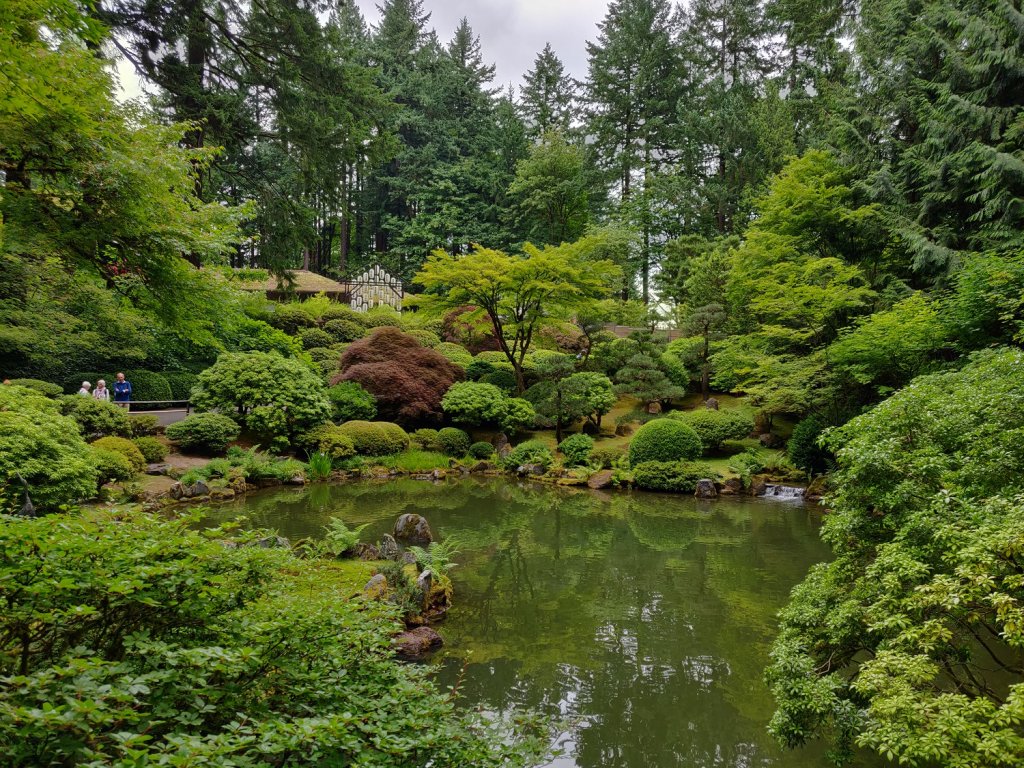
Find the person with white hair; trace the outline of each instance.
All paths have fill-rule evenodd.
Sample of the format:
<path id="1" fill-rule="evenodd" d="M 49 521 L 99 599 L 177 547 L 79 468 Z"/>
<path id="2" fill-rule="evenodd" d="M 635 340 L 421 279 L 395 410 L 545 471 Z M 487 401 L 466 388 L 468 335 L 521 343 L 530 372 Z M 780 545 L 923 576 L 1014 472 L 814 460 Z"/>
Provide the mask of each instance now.
<path id="1" fill-rule="evenodd" d="M 88 397 L 90 394 L 91 385 L 89 381 L 83 381 L 80 389 L 78 392 L 79 395 Z"/>
<path id="2" fill-rule="evenodd" d="M 109 402 L 110 398 L 110 392 L 107 388 L 104 379 L 98 379 L 96 386 L 92 393 L 93 398 L 99 401 L 105 401 Z"/>

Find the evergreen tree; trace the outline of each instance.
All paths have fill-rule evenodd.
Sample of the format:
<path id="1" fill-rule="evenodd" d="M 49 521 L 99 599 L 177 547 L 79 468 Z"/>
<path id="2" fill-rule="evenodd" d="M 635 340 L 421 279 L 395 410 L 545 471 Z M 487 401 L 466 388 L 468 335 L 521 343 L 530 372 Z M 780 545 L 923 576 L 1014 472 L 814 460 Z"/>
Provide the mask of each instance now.
<path id="1" fill-rule="evenodd" d="M 548 42 L 542 51 L 536 55 L 533 68 L 524 75 L 524 84 L 520 91 L 522 109 L 530 136 L 536 139 L 553 130 L 567 135 L 572 126 L 577 97 L 578 83 L 564 71 L 564 66 Z"/>

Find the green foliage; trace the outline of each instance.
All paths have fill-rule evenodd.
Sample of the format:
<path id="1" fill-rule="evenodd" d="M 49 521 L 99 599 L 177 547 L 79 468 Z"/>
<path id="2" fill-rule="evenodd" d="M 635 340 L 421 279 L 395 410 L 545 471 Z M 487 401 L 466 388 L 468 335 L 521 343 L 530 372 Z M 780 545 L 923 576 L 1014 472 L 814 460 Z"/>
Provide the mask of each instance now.
<path id="1" fill-rule="evenodd" d="M 141 472 L 145 467 L 147 462 L 144 455 L 138 446 L 132 441 L 123 437 L 108 436 L 95 441 L 91 445 L 97 449 L 110 451 L 124 455 L 129 461 L 135 473 Z"/>
<path id="2" fill-rule="evenodd" d="M 448 468 L 450 461 L 449 455 L 438 451 L 413 449 L 404 452 L 382 458 L 379 463 L 388 468 L 411 473 L 425 473 L 441 468 Z"/>
<path id="3" fill-rule="evenodd" d="M 595 445 L 590 454 L 590 462 L 596 469 L 610 469 L 617 464 L 626 455 L 626 451 L 620 447 L 600 444 Z"/>
<path id="4" fill-rule="evenodd" d="M 495 448 L 491 443 L 485 442 L 476 442 L 471 445 L 468 452 L 470 456 L 477 459 L 484 460 L 491 458 L 495 453 Z"/>
<path id="5" fill-rule="evenodd" d="M 512 395 L 516 390 L 516 378 L 514 372 L 500 368 L 491 371 L 480 378 L 480 383 L 492 385 L 497 387 L 507 394 Z"/>
<path id="6" fill-rule="evenodd" d="M 1016 716 L 1020 671 L 1012 660 L 1024 641 L 1018 607 L 1023 597 L 1019 573 L 1024 512 L 1019 497 L 1024 488 L 1024 353 L 1013 348 L 976 354 L 961 371 L 921 377 L 867 413 L 826 434 L 825 445 L 836 453 L 838 466 L 822 535 L 835 552 L 834 560 L 813 569 L 783 612 L 768 679 L 779 705 L 770 727 L 784 742 L 797 745 L 818 734 L 834 734 L 842 753 L 856 744 L 905 763 L 1010 766 L 1024 760 L 1024 742 L 1017 729 L 1006 725 Z M 996 680 L 1005 680 L 1009 687 L 993 687 Z"/>
<path id="7" fill-rule="evenodd" d="M 316 319 L 306 307 L 300 303 L 276 304 L 270 319 L 271 325 L 291 336 L 299 336 L 301 330 L 315 327 L 317 323 Z"/>
<path id="8" fill-rule="evenodd" d="M 503 460 L 503 466 L 512 470 L 524 465 L 538 465 L 547 470 L 555 460 L 551 451 L 543 441 L 537 440 L 529 440 L 514 447 Z"/>
<path id="9" fill-rule="evenodd" d="M 128 456 L 124 453 L 92 445 L 89 450 L 90 460 L 95 469 L 97 481 L 97 488 L 110 482 L 126 482 L 134 479 L 138 473 Z"/>
<path id="10" fill-rule="evenodd" d="M 962 345 L 968 349 L 981 348 L 992 344 L 1024 341 L 1024 249 L 1014 254 L 989 253 L 969 256 L 955 276 L 955 289 L 942 306 L 942 316 Z"/>
<path id="11" fill-rule="evenodd" d="M 450 536 L 442 541 L 432 541 L 426 548 L 418 546 L 410 546 L 409 551 L 415 556 L 417 565 L 423 570 L 429 570 L 434 576 L 443 578 L 448 576 L 451 570 L 458 566 L 453 560 L 460 552 L 461 543 L 455 536 Z"/>
<path id="12" fill-rule="evenodd" d="M 96 489 L 96 473 L 93 460 L 74 420 L 61 414 L 61 402 L 50 399 L 32 389 L 10 385 L 0 386 L 0 489 L 0 496 L 20 508 L 22 499 L 21 477 L 27 484 L 32 501 L 40 511 L 54 511 L 61 506 L 92 497 Z"/>
<path id="13" fill-rule="evenodd" d="M 125 370 L 126 380 L 132 384 L 132 401 L 143 401 L 166 402 L 172 399 L 172 392 L 169 382 L 162 374 L 146 370 Z M 112 392 L 114 377 L 105 377 Z"/>
<path id="14" fill-rule="evenodd" d="M 649 422 L 640 427 L 631 439 L 628 450 L 630 465 L 634 467 L 643 462 L 671 462 L 696 459 L 700 455 L 703 448 L 700 436 L 693 428 L 674 419 L 660 418 Z"/>
<path id="15" fill-rule="evenodd" d="M 191 397 L 191 391 L 197 382 L 198 376 L 192 372 L 182 371 L 164 371 L 163 375 L 169 386 L 171 391 L 171 396 L 173 400 L 189 400 Z"/>
<path id="16" fill-rule="evenodd" d="M 327 321 L 324 324 L 323 329 L 331 338 L 335 342 L 350 342 L 355 341 L 363 336 L 366 332 L 366 326 L 353 318 L 340 318 Z"/>
<path id="17" fill-rule="evenodd" d="M 132 438 L 132 441 L 142 455 L 147 464 L 160 463 L 166 458 L 168 451 L 167 447 L 161 442 L 154 437 L 146 436 Z"/>
<path id="18" fill-rule="evenodd" d="M 136 438 L 158 434 L 161 429 L 158 418 L 154 415 L 150 414 L 131 414 L 129 418 L 131 437 Z"/>
<path id="19" fill-rule="evenodd" d="M 255 482 L 263 480 L 271 480 L 279 482 L 287 482 L 298 476 L 303 476 L 307 470 L 306 464 L 294 459 L 277 457 L 267 452 L 261 451 L 257 448 L 245 449 L 236 446 L 228 449 L 226 458 L 213 460 L 203 467 L 185 474 L 191 475 L 187 483 L 184 475 L 180 481 L 184 484 L 190 484 L 199 479 L 207 479 L 213 477 L 224 477 L 239 476 L 248 482 Z"/>
<path id="20" fill-rule="evenodd" d="M 25 378 L 20 379 L 10 379 L 8 382 L 9 385 L 25 387 L 32 389 L 49 398 L 57 398 L 63 394 L 63 388 L 59 385 L 35 379 Z"/>
<path id="21" fill-rule="evenodd" d="M 8 682 L 0 693 L 6 717 L 0 722 L 0 741 L 7 746 L 5 759 L 12 768 L 81 761 L 114 765 L 131 749 L 132 761 L 264 765 L 269 755 L 290 754 L 294 766 L 313 766 L 335 761 L 373 765 L 413 764 L 426 759 L 441 765 L 522 765 L 528 763 L 524 746 L 474 715 L 462 713 L 419 669 L 395 662 L 391 642 L 398 618 L 393 608 L 340 599 L 336 590 L 322 588 L 333 576 L 329 562 L 300 561 L 289 550 L 228 546 L 193 529 L 194 519 L 129 513 L 7 522 L 0 532 L 0 583 L 19 586 L 4 589 L 5 610 L 0 618 L 0 673 Z M 52 717 L 61 719 L 62 738 L 53 740 Z M 302 749 L 295 752 L 295 733 L 302 731 Z"/>
<path id="22" fill-rule="evenodd" d="M 477 381 L 490 374 L 496 370 L 494 364 L 488 361 L 480 359 L 473 359 L 471 363 L 465 367 L 466 378 L 471 381 Z"/>
<path id="23" fill-rule="evenodd" d="M 645 403 L 662 402 L 685 395 L 685 389 L 672 384 L 653 358 L 643 354 L 637 354 L 630 358 L 616 374 L 616 391 L 622 394 L 630 394 Z"/>
<path id="24" fill-rule="evenodd" d="M 441 343 L 440 337 L 432 331 L 423 329 L 413 329 L 405 331 L 422 345 L 426 347 L 435 347 Z"/>
<path id="25" fill-rule="evenodd" d="M 184 420 L 168 426 L 165 431 L 165 435 L 183 450 L 211 454 L 222 453 L 229 443 L 237 438 L 240 432 L 240 426 L 230 417 L 217 413 L 199 413 L 187 416 Z"/>
<path id="26" fill-rule="evenodd" d="M 813 415 L 797 423 L 787 444 L 787 454 L 792 464 L 810 475 L 823 473 L 831 466 L 833 459 L 831 452 L 822 447 L 819 441 L 827 426 L 820 416 Z"/>
<path id="27" fill-rule="evenodd" d="M 582 466 L 587 464 L 594 446 L 594 442 L 592 438 L 585 434 L 580 433 L 569 436 L 558 445 L 558 450 L 564 455 L 566 466 Z"/>
<path id="28" fill-rule="evenodd" d="M 319 347 L 324 348 L 329 347 L 337 340 L 333 335 L 325 330 L 318 327 L 312 327 L 310 328 L 304 328 L 299 331 L 298 336 L 304 349 L 308 350 Z"/>
<path id="29" fill-rule="evenodd" d="M 766 468 L 764 456 L 757 449 L 749 448 L 732 456 L 729 461 L 729 469 L 737 474 L 745 487 L 749 487 L 753 475 L 764 472 Z"/>
<path id="30" fill-rule="evenodd" d="M 201 373 L 193 395 L 195 407 L 204 410 L 216 410 L 235 419 L 246 429 L 275 448 L 286 448 L 297 435 L 322 423 L 331 416 L 331 406 L 320 378 L 300 362 L 271 353 L 252 352 L 248 353 L 224 353 L 215 364 Z"/>
<path id="31" fill-rule="evenodd" d="M 472 354 L 462 345 L 450 342 L 442 342 L 433 348 L 450 361 L 465 370 L 474 362 Z"/>
<path id="32" fill-rule="evenodd" d="M 325 454 L 332 462 L 336 463 L 352 457 L 357 453 L 353 441 L 342 428 L 331 423 L 327 423 L 305 433 L 298 438 L 297 443 L 311 454 L 318 453 Z"/>
<path id="33" fill-rule="evenodd" d="M 645 461 L 633 466 L 633 480 L 636 487 L 646 490 L 691 493 L 695 491 L 699 479 L 715 479 L 714 469 L 707 465 L 684 461 Z"/>
<path id="34" fill-rule="evenodd" d="M 455 422 L 475 426 L 495 426 L 509 432 L 514 432 L 533 423 L 535 415 L 533 407 L 529 402 L 516 398 L 510 398 L 500 389 L 492 384 L 472 382 L 456 382 L 449 389 L 442 400 L 442 406 L 446 414 Z"/>
<path id="35" fill-rule="evenodd" d="M 409 435 L 399 426 L 389 422 L 373 422 L 362 420 L 353 420 L 343 424 L 337 429 L 351 440 L 357 454 L 372 457 L 394 455 L 407 449 L 409 445 Z"/>
<path id="36" fill-rule="evenodd" d="M 367 528 L 369 524 L 363 524 L 351 530 L 342 518 L 332 518 L 324 528 L 325 533 L 322 542 L 323 550 L 336 557 L 342 556 L 349 552 L 359 543 L 362 532 Z"/>
<path id="37" fill-rule="evenodd" d="M 131 423 L 128 415 L 124 409 L 111 403 L 77 395 L 69 395 L 61 398 L 61 411 L 76 421 L 82 434 L 88 437 L 96 437 L 113 435 L 120 436 L 129 436 L 131 432 Z"/>
<path id="38" fill-rule="evenodd" d="M 747 413 L 735 410 L 715 410 L 700 408 L 689 411 L 675 411 L 668 413 L 667 417 L 677 420 L 692 427 L 700 437 L 704 453 L 720 451 L 724 442 L 730 439 L 738 440 L 748 437 L 754 428 L 754 421 Z"/>
<path id="39" fill-rule="evenodd" d="M 322 481 L 329 478 L 333 469 L 333 460 L 332 456 L 326 453 L 317 451 L 311 454 L 308 458 L 306 473 L 310 480 L 317 481 Z"/>
<path id="40" fill-rule="evenodd" d="M 468 453 L 471 443 L 471 438 L 466 432 L 460 429 L 449 427 L 439 430 L 435 441 L 443 453 L 449 456 L 460 457 L 464 456 Z"/>
<path id="41" fill-rule="evenodd" d="M 342 381 L 328 388 L 326 394 L 333 407 L 334 419 L 338 421 L 365 420 L 371 420 L 377 415 L 376 402 L 373 396 L 369 393 L 359 384 L 353 381 Z"/>
<path id="42" fill-rule="evenodd" d="M 524 238 L 534 243 L 554 245 L 578 240 L 586 231 L 589 215 L 585 153 L 581 147 L 568 143 L 560 132 L 544 133 L 539 142 L 531 147 L 529 156 L 517 164 L 515 178 L 508 190 Z"/>
<path id="43" fill-rule="evenodd" d="M 430 428 L 421 428 L 416 430 L 410 436 L 411 443 L 420 449 L 432 451 L 440 449 L 437 442 L 438 430 Z"/>

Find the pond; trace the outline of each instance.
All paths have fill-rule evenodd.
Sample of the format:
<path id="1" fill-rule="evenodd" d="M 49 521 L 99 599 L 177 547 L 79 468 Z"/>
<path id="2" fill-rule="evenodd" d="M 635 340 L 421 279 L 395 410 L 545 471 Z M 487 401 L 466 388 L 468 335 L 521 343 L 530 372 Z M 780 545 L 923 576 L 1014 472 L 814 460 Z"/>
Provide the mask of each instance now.
<path id="1" fill-rule="evenodd" d="M 351 525 L 370 523 L 363 540 L 377 540 L 403 511 L 425 515 L 438 538 L 457 536 L 463 547 L 452 575 L 455 591 L 454 607 L 440 629 L 448 644 L 436 660 L 442 685 L 457 685 L 467 704 L 498 712 L 525 705 L 570 722 L 558 743 L 564 753 L 550 765 L 560 768 L 652 768 L 720 766 L 810 768 L 827 763 L 817 748 L 785 753 L 764 730 L 774 707 L 762 679 L 778 610 L 811 565 L 829 557 L 818 536 L 820 513 L 810 506 L 736 497 L 705 501 L 671 495 L 570 490 L 497 479 L 470 479 L 440 483 L 403 479 L 277 491 L 253 496 L 214 510 L 216 522 L 245 514 L 253 525 L 272 528 L 293 540 L 320 535 L 329 518 L 339 516 Z"/>

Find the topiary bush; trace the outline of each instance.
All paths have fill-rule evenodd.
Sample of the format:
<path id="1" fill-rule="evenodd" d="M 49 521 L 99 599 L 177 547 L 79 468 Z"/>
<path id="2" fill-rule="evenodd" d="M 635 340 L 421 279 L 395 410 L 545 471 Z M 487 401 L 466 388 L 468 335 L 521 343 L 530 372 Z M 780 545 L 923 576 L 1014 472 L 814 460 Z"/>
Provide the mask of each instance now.
<path id="1" fill-rule="evenodd" d="M 442 342 L 440 338 L 435 332 L 423 329 L 406 330 L 406 333 L 416 339 L 419 343 L 425 347 L 435 347 Z"/>
<path id="2" fill-rule="evenodd" d="M 667 414 L 668 418 L 677 420 L 692 427 L 700 438 L 705 453 L 720 451 L 726 440 L 738 440 L 749 436 L 754 428 L 753 418 L 749 415 L 735 410 L 714 410 L 702 408 L 690 411 L 674 411 Z"/>
<path id="3" fill-rule="evenodd" d="M 633 466 L 633 481 L 637 487 L 645 490 L 690 493 L 694 492 L 700 479 L 716 477 L 713 469 L 708 465 L 682 461 L 673 462 L 653 461 L 645 461 Z"/>
<path id="4" fill-rule="evenodd" d="M 693 428 L 674 419 L 658 418 L 640 427 L 631 440 L 629 446 L 629 464 L 634 467 L 641 463 L 650 461 L 667 462 L 696 459 L 701 453 L 703 446 L 699 436 Z"/>
<path id="5" fill-rule="evenodd" d="M 161 442 L 153 437 L 143 436 L 134 438 L 132 441 L 142 454 L 147 464 L 160 463 L 166 458 L 168 451 L 167 447 Z"/>
<path id="6" fill-rule="evenodd" d="M 283 331 L 288 335 L 297 336 L 301 329 L 316 326 L 316 320 L 299 304 L 277 304 L 269 323 L 274 327 Z"/>
<path id="7" fill-rule="evenodd" d="M 439 451 L 440 449 L 437 439 L 439 430 L 430 428 L 421 428 L 416 430 L 410 435 L 411 443 L 418 448 L 428 451 Z"/>
<path id="8" fill-rule="evenodd" d="M 298 336 L 304 349 L 307 351 L 314 348 L 325 348 L 331 346 L 336 340 L 332 335 L 325 330 L 317 327 L 300 329 Z"/>
<path id="9" fill-rule="evenodd" d="M 161 426 L 157 417 L 151 414 L 129 415 L 130 429 L 130 434 L 132 438 L 147 436 L 151 436 L 159 433 Z"/>
<path id="10" fill-rule="evenodd" d="M 129 461 L 136 472 L 140 472 L 145 468 L 147 463 L 143 454 L 137 445 L 127 438 L 112 436 L 107 436 L 91 443 L 92 447 L 99 449 L 112 451 L 124 455 Z"/>
<path id="11" fill-rule="evenodd" d="M 340 358 L 340 352 L 331 348 L 325 347 L 315 347 L 305 351 L 315 366 L 319 373 L 327 380 L 336 373 Z"/>
<path id="12" fill-rule="evenodd" d="M 495 449 L 493 445 L 487 442 L 476 442 L 471 445 L 469 449 L 469 455 L 474 458 L 483 460 L 489 458 L 494 455 Z"/>
<path id="13" fill-rule="evenodd" d="M 477 381 L 483 377 L 497 370 L 493 364 L 487 361 L 474 359 L 465 369 L 466 377 L 468 380 Z"/>
<path id="14" fill-rule="evenodd" d="M 304 434 L 299 440 L 299 444 L 310 454 L 318 452 L 328 455 L 333 462 L 338 462 L 350 458 L 355 455 L 356 451 L 353 441 L 339 426 L 327 423 Z"/>
<path id="15" fill-rule="evenodd" d="M 326 392 L 328 398 L 332 404 L 334 419 L 341 422 L 355 420 L 371 420 L 377 416 L 376 402 L 373 396 L 355 381 L 342 381 L 328 388 Z"/>
<path id="16" fill-rule="evenodd" d="M 366 326 L 352 318 L 343 318 L 326 321 L 322 329 L 336 342 L 353 342 L 364 336 L 366 332 Z"/>
<path id="17" fill-rule="evenodd" d="M 572 435 L 563 440 L 558 446 L 558 450 L 564 455 L 566 466 L 581 466 L 587 464 L 594 445 L 594 441 L 590 436 L 581 433 Z"/>
<path id="18" fill-rule="evenodd" d="M 184 420 L 168 426 L 165 431 L 166 437 L 175 442 L 182 450 L 210 454 L 222 453 L 229 443 L 237 438 L 241 430 L 239 425 L 230 417 L 217 413 L 198 413 L 188 416 Z"/>
<path id="19" fill-rule="evenodd" d="M 480 378 L 481 383 L 493 385 L 497 387 L 507 394 L 515 393 L 517 386 L 515 376 L 512 371 L 498 368 Z"/>
<path id="20" fill-rule="evenodd" d="M 90 498 L 95 494 L 97 474 L 92 457 L 75 420 L 60 413 L 64 402 L 50 399 L 33 389 L 9 385 L 0 387 L 0 512 L 16 511 L 23 502 L 23 489 L 18 475 L 27 483 L 32 500 L 39 511 L 53 511 L 64 505 Z M 88 398 L 72 396 L 84 401 Z"/>
<path id="21" fill-rule="evenodd" d="M 105 483 L 130 481 L 136 476 L 137 471 L 128 457 L 124 453 L 92 445 L 90 449 L 90 459 L 96 472 L 96 493 Z"/>
<path id="22" fill-rule="evenodd" d="M 460 429 L 451 427 L 447 427 L 439 430 L 436 438 L 437 444 L 443 453 L 450 456 L 459 457 L 464 456 L 469 450 L 472 441 L 469 435 L 464 431 Z"/>
<path id="23" fill-rule="evenodd" d="M 554 459 L 551 451 L 546 444 L 539 440 L 529 440 L 517 446 L 504 458 L 503 465 L 507 468 L 513 470 L 520 466 L 533 464 L 542 466 L 546 470 L 550 467 Z"/>
<path id="24" fill-rule="evenodd" d="M 164 371 L 163 375 L 171 389 L 171 396 L 173 400 L 190 400 L 192 388 L 196 385 L 198 378 L 196 373 L 185 371 Z"/>
<path id="25" fill-rule="evenodd" d="M 465 370 L 472 364 L 473 360 L 472 354 L 464 347 L 456 343 L 448 342 L 442 342 L 435 347 L 434 350 L 443 356 L 461 369 Z"/>
<path id="26" fill-rule="evenodd" d="M 340 425 L 339 431 L 351 439 L 357 454 L 365 456 L 384 456 L 399 453 L 409 448 L 409 436 L 400 426 L 389 422 L 373 422 L 361 420 L 353 420 Z"/>
<path id="27" fill-rule="evenodd" d="M 9 385 L 26 387 L 32 389 L 49 398 L 53 399 L 61 396 L 64 390 L 61 385 L 55 384 L 37 379 L 27 378 L 21 378 L 19 379 L 10 379 Z M 85 379 L 79 380 L 84 381 Z"/>
<path id="28" fill-rule="evenodd" d="M 624 457 L 626 452 L 622 447 L 596 444 L 590 454 L 590 464 L 598 469 L 611 469 Z"/>
<path id="29" fill-rule="evenodd" d="M 263 444 L 280 451 L 288 448 L 297 436 L 327 421 L 332 414 L 332 406 L 326 395 L 323 382 L 319 376 L 299 361 L 272 353 L 223 353 L 215 364 L 201 373 L 193 395 L 193 402 L 199 410 L 215 410 L 234 419 L 257 437 Z"/>
<path id="30" fill-rule="evenodd" d="M 73 419 L 79 426 L 82 435 L 93 439 L 108 435 L 127 436 L 131 434 L 132 428 L 128 413 L 122 408 L 111 403 L 77 395 L 69 395 L 60 398 L 60 406 L 63 413 Z"/>

